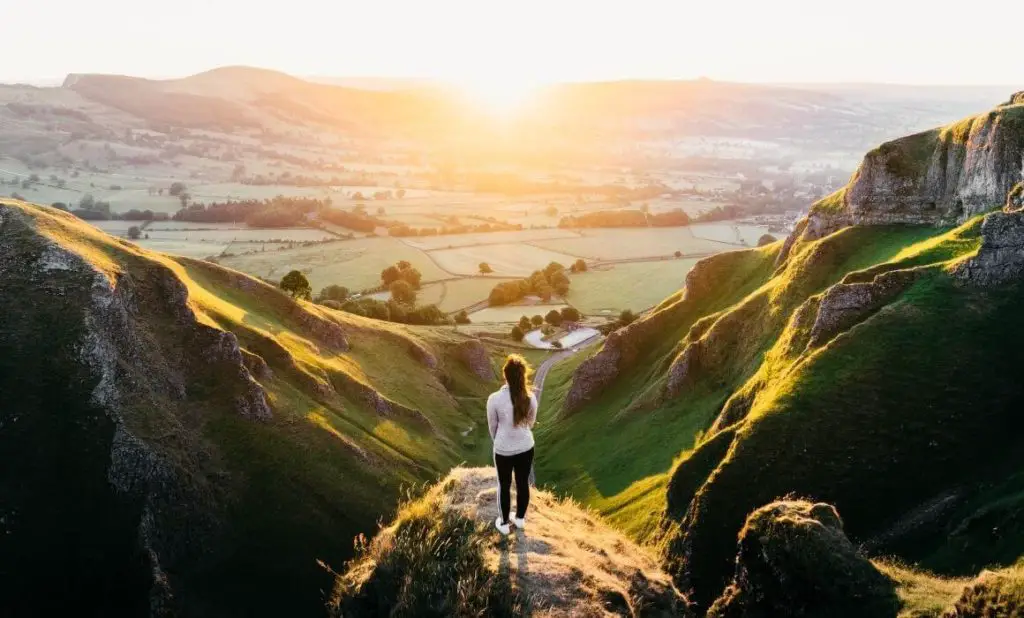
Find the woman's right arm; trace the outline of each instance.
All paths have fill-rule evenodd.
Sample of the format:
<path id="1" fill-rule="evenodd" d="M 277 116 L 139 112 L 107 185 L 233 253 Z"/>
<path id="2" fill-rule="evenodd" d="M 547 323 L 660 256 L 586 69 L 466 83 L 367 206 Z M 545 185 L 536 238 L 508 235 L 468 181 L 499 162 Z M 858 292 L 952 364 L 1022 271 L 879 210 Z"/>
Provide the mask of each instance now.
<path id="1" fill-rule="evenodd" d="M 531 428 L 535 425 L 537 417 L 538 407 L 538 401 L 535 394 L 531 392 L 530 397 L 530 410 L 527 419 L 527 427 Z"/>
<path id="2" fill-rule="evenodd" d="M 493 441 L 495 437 L 498 425 L 497 411 L 493 401 L 493 396 L 488 398 L 487 405 L 487 417 L 489 433 Z"/>

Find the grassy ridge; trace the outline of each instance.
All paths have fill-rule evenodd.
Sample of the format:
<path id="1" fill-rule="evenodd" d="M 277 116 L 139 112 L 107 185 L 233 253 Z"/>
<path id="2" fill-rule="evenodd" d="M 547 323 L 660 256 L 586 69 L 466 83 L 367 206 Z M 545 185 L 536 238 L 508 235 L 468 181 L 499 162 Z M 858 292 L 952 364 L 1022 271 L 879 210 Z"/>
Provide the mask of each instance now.
<path id="1" fill-rule="evenodd" d="M 368 320 L 293 301 L 271 286 L 208 263 L 147 252 L 49 208 L 20 204 L 4 207 L 20 226 L 5 220 L 0 253 L 23 266 L 23 280 L 3 271 L 4 298 L 20 298 L 25 312 L 7 316 L 2 337 L 5 393 L 18 393 L 26 433 L 18 433 L 21 444 L 43 444 L 55 439 L 75 445 L 46 450 L 68 454 L 42 466 L 27 452 L 20 459 L 36 471 L 11 467 L 36 487 L 52 487 L 53 500 L 24 511 L 49 530 L 60 547 L 89 546 L 73 539 L 82 533 L 104 544 L 104 553 L 65 560 L 67 602 L 95 608 L 116 578 L 127 586 L 118 603 L 147 602 L 128 593 L 129 581 L 146 581 L 145 559 L 133 555 L 141 506 L 110 494 L 103 469 L 110 463 L 113 425 L 87 404 L 95 378 L 78 370 L 78 341 L 87 334 L 82 310 L 90 305 L 94 270 L 122 289 L 130 285 L 137 310 L 129 313 L 127 325 L 140 341 L 121 364 L 118 385 L 128 396 L 123 407 L 125 428 L 170 466 L 187 497 L 178 500 L 182 508 L 209 516 L 209 529 L 199 526 L 189 532 L 204 549 L 201 555 L 164 558 L 176 603 L 190 611 L 212 615 L 309 615 L 321 612 L 332 578 L 316 561 L 340 567 L 353 553 L 352 537 L 373 530 L 378 519 L 392 511 L 404 487 L 433 480 L 460 462 L 483 463 L 479 437 L 484 397 L 497 385 L 471 373 L 458 349 L 467 339 L 446 329 L 408 327 Z M 242 417 L 233 406 L 225 375 L 198 372 L 204 351 L 191 348 L 192 317 L 175 314 L 170 296 L 183 284 L 196 322 L 234 333 L 243 351 L 261 356 L 270 371 L 256 374 L 273 411 L 272 419 L 260 422 Z M 49 582 L 33 568 L 63 552 L 27 534 L 25 544 L 5 550 L 5 556 L 22 557 L 16 571 Z M 34 267 L 54 244 L 82 259 L 82 267 L 44 271 Z M 391 413 L 377 412 L 361 394 L 375 392 L 393 404 Z M 186 383 L 183 399 L 162 395 L 163 384 Z M 63 378 L 80 374 L 73 386 L 38 380 L 40 374 Z M 4 557 L 0 571 L 14 576 L 14 564 Z M 80 511 L 78 520 L 57 517 L 57 512 Z M 495 365 L 506 350 L 488 347 Z M 336 333 L 343 332 L 349 349 L 339 348 Z M 17 480 L 3 473 L 0 487 Z M 38 491 L 18 498 L 36 499 Z M 476 431 L 462 435 L 475 421 Z"/>

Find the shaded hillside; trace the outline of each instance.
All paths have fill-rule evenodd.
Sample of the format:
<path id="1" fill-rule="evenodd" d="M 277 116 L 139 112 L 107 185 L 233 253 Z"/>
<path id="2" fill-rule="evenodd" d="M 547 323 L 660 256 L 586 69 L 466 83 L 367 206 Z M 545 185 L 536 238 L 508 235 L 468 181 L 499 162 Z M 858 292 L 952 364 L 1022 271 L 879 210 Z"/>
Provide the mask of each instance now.
<path id="1" fill-rule="evenodd" d="M 542 432 L 552 447 L 538 454 L 538 476 L 594 506 L 638 538 L 658 541 L 681 590 L 702 610 L 709 608 L 733 576 L 737 536 L 752 510 L 790 494 L 836 505 L 851 539 L 875 555 L 892 555 L 940 574 L 970 577 L 986 566 L 1012 565 L 1024 552 L 1021 499 L 1021 421 L 1017 412 L 1024 403 L 1017 370 L 1024 358 L 1024 334 L 1015 317 L 1024 309 L 1024 216 L 1013 193 L 1007 211 L 981 214 L 1007 203 L 1013 174 L 1019 174 L 1024 127 L 1016 125 L 1017 102 L 966 122 L 970 139 L 921 145 L 921 135 L 879 150 L 924 153 L 914 191 L 901 203 L 880 185 L 865 184 L 880 155 L 874 150 L 843 193 L 817 204 L 786 243 L 709 258 L 695 266 L 682 293 L 666 300 L 655 312 L 611 337 L 594 356 L 552 370 Z M 936 213 L 922 217 L 923 196 L 945 193 L 952 211 L 936 202 Z M 573 444 L 599 445 L 600 457 L 591 457 Z M 945 186 L 933 182 L 940 149 Z M 934 138 L 959 130 L 954 127 L 935 131 Z"/>
<path id="2" fill-rule="evenodd" d="M 106 235 L 59 210 L 22 203 L 0 203 L 0 294 L 5 300 L 5 318 L 0 325 L 0 445 L 7 463 L 0 471 L 0 580 L 0 614 L 43 615 L 70 612 L 103 615 L 318 615 L 331 577 L 316 561 L 338 566 L 351 556 L 353 535 L 371 530 L 378 517 L 394 508 L 401 486 L 433 479 L 463 459 L 473 458 L 480 431 L 462 436 L 493 386 L 478 362 L 493 352 L 450 332 L 380 323 L 294 301 L 264 283 L 208 263 L 152 253 Z"/>

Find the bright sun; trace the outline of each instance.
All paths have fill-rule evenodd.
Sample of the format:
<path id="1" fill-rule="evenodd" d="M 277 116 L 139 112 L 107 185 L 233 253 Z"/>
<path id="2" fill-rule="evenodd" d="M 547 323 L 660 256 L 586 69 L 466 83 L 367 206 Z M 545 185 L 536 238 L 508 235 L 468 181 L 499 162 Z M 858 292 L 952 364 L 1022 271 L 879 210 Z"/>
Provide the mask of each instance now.
<path id="1" fill-rule="evenodd" d="M 460 86 L 470 99 L 486 112 L 501 116 L 513 115 L 523 109 L 532 99 L 539 85 L 529 80 L 496 77 L 492 78 L 470 79 L 461 81 Z"/>

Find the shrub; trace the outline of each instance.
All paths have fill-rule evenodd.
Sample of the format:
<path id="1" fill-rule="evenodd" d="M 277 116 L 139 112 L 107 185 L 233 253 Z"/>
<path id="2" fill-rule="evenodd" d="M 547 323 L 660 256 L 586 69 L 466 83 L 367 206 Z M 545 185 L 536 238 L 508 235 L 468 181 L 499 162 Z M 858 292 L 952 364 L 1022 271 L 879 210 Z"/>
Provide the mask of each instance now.
<path id="1" fill-rule="evenodd" d="M 127 232 L 127 237 L 132 240 L 136 240 L 140 238 L 141 234 L 141 230 L 139 226 L 130 226 Z"/>
<path id="2" fill-rule="evenodd" d="M 518 323 L 519 327 L 525 332 L 532 329 L 530 319 L 525 315 L 520 318 Z"/>
<path id="3" fill-rule="evenodd" d="M 471 320 L 466 312 L 464 310 L 457 313 L 454 318 L 456 324 L 470 324 Z"/>
<path id="4" fill-rule="evenodd" d="M 544 318 L 539 315 L 533 315 L 530 321 L 534 328 L 540 327 L 544 322 Z"/>
<path id="5" fill-rule="evenodd" d="M 624 309 L 620 314 L 618 321 L 620 326 L 626 326 L 632 323 L 636 318 L 635 314 L 629 309 Z"/>
<path id="6" fill-rule="evenodd" d="M 574 322 L 578 322 L 580 320 L 581 316 L 579 312 L 576 308 L 572 307 L 566 307 L 561 310 L 561 315 L 562 321 Z"/>
<path id="7" fill-rule="evenodd" d="M 524 333 L 522 329 L 517 325 L 516 325 L 511 328 L 510 336 L 513 340 L 518 341 L 522 341 L 524 337 Z"/>
<path id="8" fill-rule="evenodd" d="M 677 258 L 681 258 L 683 254 L 682 253 L 681 251 L 677 250 L 674 253 L 674 257 Z"/>
<path id="9" fill-rule="evenodd" d="M 562 322 L 562 317 L 560 312 L 553 309 L 545 316 L 545 321 L 553 326 L 559 326 Z"/>
<path id="10" fill-rule="evenodd" d="M 776 237 L 770 234 L 764 234 L 758 239 L 757 246 L 760 247 L 768 245 L 773 243 L 777 241 Z"/>
<path id="11" fill-rule="evenodd" d="M 482 274 L 488 274 L 493 272 L 493 270 L 488 263 L 482 261 L 479 265 L 479 272 Z"/>

